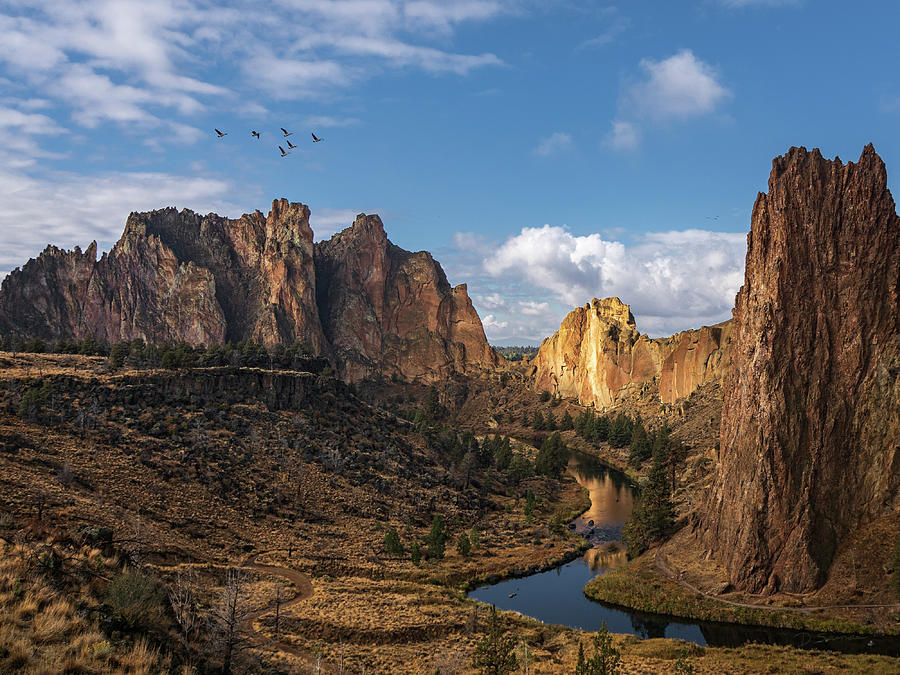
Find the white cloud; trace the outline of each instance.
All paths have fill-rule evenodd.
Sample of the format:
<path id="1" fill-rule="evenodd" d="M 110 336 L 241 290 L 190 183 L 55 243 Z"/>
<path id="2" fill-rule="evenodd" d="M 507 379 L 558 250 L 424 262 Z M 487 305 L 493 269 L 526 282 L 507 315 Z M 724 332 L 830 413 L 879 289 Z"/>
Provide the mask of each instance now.
<path id="1" fill-rule="evenodd" d="M 631 87 L 629 94 L 632 104 L 639 115 L 656 120 L 681 119 L 713 112 L 720 103 L 730 96 L 730 92 L 719 82 L 715 71 L 712 67 L 696 57 L 691 50 L 684 49 L 669 58 L 658 61 L 643 59 L 639 66 L 649 75 L 646 80 Z"/>
<path id="2" fill-rule="evenodd" d="M 14 0 L 0 5 L 0 33 L 5 39 L 0 61 L 10 76 L 30 90 L 70 106 L 75 123 L 91 127 L 110 122 L 133 127 L 140 133 L 161 126 L 159 109 L 193 116 L 228 99 L 236 109 L 246 104 L 246 91 L 260 90 L 277 99 L 321 98 L 387 68 L 413 68 L 428 72 L 465 74 L 474 69 L 503 64 L 495 54 L 462 54 L 444 48 L 456 26 L 463 22 L 486 21 L 517 8 L 520 0 L 450 0 L 443 2 L 417 0 L 275 0 L 275 7 L 263 8 L 247 0 L 230 0 L 219 3 L 196 0 L 44 0 L 40 3 Z M 439 45 L 426 44 L 437 36 Z"/>
<path id="3" fill-rule="evenodd" d="M 310 225 L 313 230 L 315 239 L 318 241 L 330 238 L 334 234 L 352 225 L 357 215 L 362 212 L 370 213 L 377 212 L 377 210 L 367 211 L 348 209 L 316 208 L 311 208 L 310 221 Z"/>
<path id="4" fill-rule="evenodd" d="M 573 147 L 573 142 L 572 137 L 567 133 L 559 132 L 555 132 L 548 137 L 542 140 L 534 150 L 534 154 L 544 157 L 569 150 Z"/>
<path id="5" fill-rule="evenodd" d="M 643 120 L 656 125 L 672 121 L 681 121 L 714 113 L 732 94 L 722 83 L 715 68 L 696 57 L 690 49 L 682 49 L 672 56 L 658 61 L 644 59 L 638 64 L 645 74 L 644 79 L 625 88 L 620 97 L 618 117 L 611 122 L 611 129 L 604 141 L 608 147 L 621 151 L 636 149 L 640 144 L 642 133 L 637 120 Z"/>
<path id="6" fill-rule="evenodd" d="M 628 151 L 636 149 L 640 144 L 640 130 L 633 122 L 614 120 L 611 124 L 612 127 L 605 140 L 606 144 L 613 149 L 620 151 Z"/>
<path id="7" fill-rule="evenodd" d="M 482 324 L 486 332 L 491 333 L 495 333 L 499 330 L 505 329 L 509 325 L 507 321 L 498 321 L 493 314 L 488 314 L 482 318 Z"/>
<path id="8" fill-rule="evenodd" d="M 507 305 L 505 298 L 498 293 L 493 293 L 488 295 L 477 295 L 472 298 L 475 304 L 487 310 L 505 309 Z"/>
<path id="9" fill-rule="evenodd" d="M 550 306 L 548 302 L 520 301 L 518 304 L 518 310 L 523 314 L 531 316 L 536 316 L 545 314 L 550 310 Z"/>
<path id="10" fill-rule="evenodd" d="M 637 244 L 628 246 L 620 242 L 605 240 L 598 234 L 575 236 L 562 227 L 546 225 L 539 228 L 525 228 L 517 235 L 510 237 L 490 256 L 484 260 L 484 271 L 504 288 L 529 289 L 533 297 L 549 293 L 554 301 L 524 300 L 518 303 L 519 313 L 548 317 L 556 313 L 555 326 L 567 311 L 596 297 L 618 296 L 632 307 L 641 330 L 661 335 L 729 318 L 736 292 L 743 280 L 743 267 L 746 248 L 745 235 L 699 230 L 670 231 L 647 234 Z M 495 320 L 508 318 L 498 311 Z"/>
<path id="11" fill-rule="evenodd" d="M 242 212 L 228 200 L 234 195 L 234 187 L 222 180 L 155 173 L 115 173 L 99 176 L 87 177 L 70 174 L 57 174 L 47 179 L 39 179 L 5 169 L 0 169 L 0 192 L 5 196 L 0 205 L 0 266 L 0 280 L 10 271 L 38 254 L 48 243 L 67 249 L 79 244 L 83 248 L 93 240 L 97 240 L 101 249 L 107 249 L 121 236 L 128 213 L 172 206 L 184 207 L 203 213 L 214 211 L 222 215 L 236 216 Z"/>

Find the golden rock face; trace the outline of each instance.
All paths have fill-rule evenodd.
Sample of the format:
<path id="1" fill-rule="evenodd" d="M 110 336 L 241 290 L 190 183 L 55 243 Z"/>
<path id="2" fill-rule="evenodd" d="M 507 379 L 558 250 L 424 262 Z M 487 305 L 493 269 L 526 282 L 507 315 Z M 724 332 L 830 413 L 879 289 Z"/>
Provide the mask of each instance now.
<path id="1" fill-rule="evenodd" d="M 706 381 L 722 378 L 727 371 L 729 360 L 727 346 L 730 339 L 730 322 L 680 333 L 668 338 L 652 339 L 639 333 L 629 306 L 614 297 L 601 300 L 595 298 L 585 306 L 576 308 L 566 316 L 557 332 L 543 343 L 535 359 L 535 386 L 537 390 L 545 390 L 577 398 L 584 404 L 605 408 L 655 379 L 659 380 L 661 401 L 669 404 L 689 394 Z"/>

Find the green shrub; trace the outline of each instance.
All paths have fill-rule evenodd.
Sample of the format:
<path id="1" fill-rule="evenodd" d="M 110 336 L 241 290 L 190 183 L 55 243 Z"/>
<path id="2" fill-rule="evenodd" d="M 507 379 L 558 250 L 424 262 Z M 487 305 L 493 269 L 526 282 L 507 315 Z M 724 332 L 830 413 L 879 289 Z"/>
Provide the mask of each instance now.
<path id="1" fill-rule="evenodd" d="M 163 625 L 165 617 L 164 595 L 158 583 L 153 579 L 137 570 L 127 569 L 112 580 L 106 589 L 105 600 L 114 616 L 132 631 L 140 631 L 149 630 Z"/>

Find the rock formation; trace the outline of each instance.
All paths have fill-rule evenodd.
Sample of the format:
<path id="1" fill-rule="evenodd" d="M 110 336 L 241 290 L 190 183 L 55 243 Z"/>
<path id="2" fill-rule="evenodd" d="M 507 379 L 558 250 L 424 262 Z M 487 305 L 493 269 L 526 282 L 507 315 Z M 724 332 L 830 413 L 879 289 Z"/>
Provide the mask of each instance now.
<path id="1" fill-rule="evenodd" d="M 94 337 L 112 342 L 139 338 L 151 343 L 180 342 L 207 344 L 250 339 L 267 345 L 304 342 L 317 354 L 337 357 L 335 364 L 348 380 L 376 373 L 428 380 L 498 363 L 463 285 L 451 289 L 438 263 L 427 253 L 409 253 L 389 243 L 378 216 L 360 216 L 352 228 L 314 247 L 307 206 L 282 200 L 274 201 L 268 217 L 257 211 L 235 220 L 171 208 L 129 215 L 123 235 L 109 253 L 96 260 L 96 242 L 85 251 L 64 252 L 52 246 L 4 279 L 0 293 L 0 333 L 47 339 Z"/>
<path id="2" fill-rule="evenodd" d="M 897 508 L 900 469 L 900 222 L 887 186 L 885 165 L 869 145 L 856 164 L 825 160 L 817 150 L 794 149 L 774 160 L 767 193 L 759 195 L 754 206 L 746 260 L 745 283 L 737 295 L 731 349 L 731 372 L 725 383 L 719 469 L 697 524 L 705 543 L 725 565 L 735 586 L 753 591 L 807 591 L 823 584 L 838 543 L 850 530 Z"/>
<path id="3" fill-rule="evenodd" d="M 411 379 L 432 380 L 475 367 L 491 368 L 498 364 L 498 357 L 488 344 L 482 326 L 463 285 L 451 288 L 441 267 L 428 252 L 411 253 L 389 243 L 379 216 L 360 214 L 350 228 L 315 246 L 315 256 L 319 304 L 325 335 L 332 346 L 342 374 L 348 381 L 376 373 Z"/>
<path id="4" fill-rule="evenodd" d="M 534 362 L 535 388 L 578 398 L 581 403 L 605 408 L 651 381 L 658 379 L 662 403 L 671 403 L 689 394 L 706 381 L 722 377 L 728 366 L 727 344 L 730 338 L 730 322 L 677 334 L 669 338 L 651 339 L 639 333 L 629 307 L 618 298 L 606 298 L 576 308 L 566 316 L 557 332 L 542 343 Z"/>

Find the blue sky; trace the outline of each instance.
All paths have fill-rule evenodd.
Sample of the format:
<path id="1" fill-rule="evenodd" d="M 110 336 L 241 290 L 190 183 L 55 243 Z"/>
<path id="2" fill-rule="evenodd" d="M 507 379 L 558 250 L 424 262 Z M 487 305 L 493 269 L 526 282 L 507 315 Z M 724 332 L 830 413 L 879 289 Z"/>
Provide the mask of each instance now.
<path id="1" fill-rule="evenodd" d="M 362 211 L 381 214 L 391 240 L 407 249 L 433 251 L 454 283 L 466 282 L 490 338 L 547 336 L 571 307 L 597 296 L 618 295 L 633 306 L 639 328 L 655 336 L 726 319 L 741 279 L 750 211 L 757 192 L 764 189 L 773 158 L 795 144 L 821 148 L 825 156 L 854 160 L 870 140 L 887 163 L 892 188 L 900 165 L 899 2 L 800 0 L 695 0 L 622 3 L 514 0 L 273 0 L 265 5 L 248 2 L 95 0 L 0 1 L 0 276 L 38 253 L 49 242 L 66 248 L 96 239 L 105 251 L 118 239 L 128 212 L 172 205 L 237 217 L 282 196 L 311 205 L 317 238 L 328 237 Z M 278 156 L 279 126 L 293 130 L 298 149 L 284 160 Z M 326 140 L 313 146 L 311 130 Z M 229 133 L 216 139 L 213 126 Z"/>

